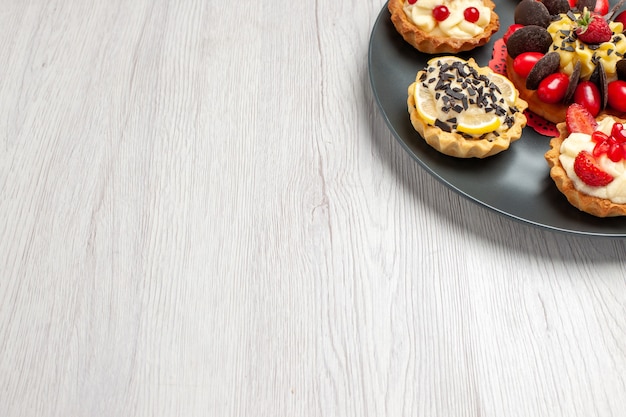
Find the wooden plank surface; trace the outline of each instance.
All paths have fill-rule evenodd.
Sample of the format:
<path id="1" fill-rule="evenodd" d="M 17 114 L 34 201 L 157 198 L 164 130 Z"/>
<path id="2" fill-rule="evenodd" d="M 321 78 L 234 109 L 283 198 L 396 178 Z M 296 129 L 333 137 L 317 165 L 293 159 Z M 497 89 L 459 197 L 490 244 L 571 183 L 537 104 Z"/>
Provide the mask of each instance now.
<path id="1" fill-rule="evenodd" d="M 328 1 L 275 3 L 264 0 L 229 8 L 214 1 L 79 0 L 4 1 L 0 15 L 0 416 L 264 416 L 611 417 L 626 415 L 626 241 L 557 234 L 514 222 L 458 196 L 424 172 L 392 138 L 374 102 L 367 73 L 367 46 L 372 25 L 385 2 Z"/>

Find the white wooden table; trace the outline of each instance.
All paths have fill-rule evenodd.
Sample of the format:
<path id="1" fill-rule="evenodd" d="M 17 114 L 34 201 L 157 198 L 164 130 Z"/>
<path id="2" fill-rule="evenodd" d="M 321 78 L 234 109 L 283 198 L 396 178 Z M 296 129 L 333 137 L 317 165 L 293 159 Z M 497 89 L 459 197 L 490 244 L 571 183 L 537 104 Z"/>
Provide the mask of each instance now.
<path id="1" fill-rule="evenodd" d="M 241 416 L 616 417 L 626 415 L 626 241 L 592 238 L 546 231 L 513 221 L 458 196 L 420 168 L 390 134 L 375 103 L 368 79 L 367 52 L 370 30 L 385 1 L 258 1 L 231 6 L 210 0 L 149 1 L 145 0 L 4 0 L 0 12 L 0 416 Z"/>

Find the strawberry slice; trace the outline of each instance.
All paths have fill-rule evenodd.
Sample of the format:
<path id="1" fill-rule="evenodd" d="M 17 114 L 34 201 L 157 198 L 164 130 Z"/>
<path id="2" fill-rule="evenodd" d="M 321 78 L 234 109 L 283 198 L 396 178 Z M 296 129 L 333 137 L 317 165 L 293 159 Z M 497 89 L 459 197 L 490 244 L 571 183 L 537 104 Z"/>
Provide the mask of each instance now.
<path id="1" fill-rule="evenodd" d="M 577 176 L 586 184 L 593 187 L 599 187 L 608 185 L 614 178 L 600 168 L 592 154 L 587 151 L 581 151 L 574 160 L 574 170 Z"/>
<path id="2" fill-rule="evenodd" d="M 607 0 L 597 0 L 595 5 L 594 12 L 600 15 L 604 15 L 608 13 L 609 11 L 609 1 Z"/>
<path id="3" fill-rule="evenodd" d="M 597 127 L 597 121 L 589 111 L 582 104 L 574 103 L 567 108 L 566 117 L 566 124 L 567 128 L 570 133 L 583 133 L 591 135 Z"/>

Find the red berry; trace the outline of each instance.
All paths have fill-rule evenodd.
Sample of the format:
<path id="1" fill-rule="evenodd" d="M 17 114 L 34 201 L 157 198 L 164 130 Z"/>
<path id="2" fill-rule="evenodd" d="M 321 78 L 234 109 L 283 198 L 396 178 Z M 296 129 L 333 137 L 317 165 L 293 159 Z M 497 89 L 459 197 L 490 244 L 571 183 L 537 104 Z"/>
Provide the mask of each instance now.
<path id="1" fill-rule="evenodd" d="M 480 14 L 476 7 L 470 6 L 472 7 L 467 7 L 464 11 L 464 16 L 465 20 L 471 23 L 474 23 L 479 20 Z"/>
<path id="2" fill-rule="evenodd" d="M 518 30 L 525 26 L 521 24 L 512 24 L 508 29 L 506 33 L 504 34 L 503 39 L 503 40 L 505 44 L 507 43 L 510 36 L 517 30 Z"/>
<path id="3" fill-rule="evenodd" d="M 626 29 L 626 11 L 622 11 L 614 18 L 614 22 L 619 22 L 623 24 L 625 29 Z"/>
<path id="4" fill-rule="evenodd" d="M 616 142 L 612 142 L 614 143 L 610 143 L 609 148 L 607 152 L 607 156 L 610 160 L 614 162 L 618 162 L 623 159 L 623 156 L 621 144 L 620 144 Z"/>
<path id="5" fill-rule="evenodd" d="M 614 123 L 611 129 L 611 135 L 614 136 L 621 131 L 622 127 L 623 127 L 621 123 Z"/>
<path id="6" fill-rule="evenodd" d="M 602 105 L 602 101 L 600 91 L 596 84 L 590 81 L 582 81 L 575 87 L 574 102 L 585 106 L 594 117 L 597 116 L 600 111 Z"/>
<path id="7" fill-rule="evenodd" d="M 539 52 L 524 52 L 519 55 L 514 59 L 513 64 L 513 69 L 521 78 L 527 78 L 534 65 L 545 55 Z"/>
<path id="8" fill-rule="evenodd" d="M 618 162 L 626 158 L 626 131 L 621 123 L 614 123 L 611 129 L 611 137 L 599 131 L 594 131 L 591 138 L 595 145 L 592 153 L 594 157 L 598 157 L 604 154 L 606 154 L 609 159 L 614 162 Z"/>
<path id="9" fill-rule="evenodd" d="M 566 115 L 566 123 L 569 133 L 585 133 L 591 135 L 597 127 L 597 121 L 585 107 L 577 103 L 573 103 L 567 108 Z"/>
<path id="10" fill-rule="evenodd" d="M 408 0 L 408 3 L 411 5 L 416 3 L 418 1 L 416 0 Z"/>
<path id="11" fill-rule="evenodd" d="M 608 141 L 610 137 L 603 132 L 598 130 L 594 131 L 591 135 L 591 139 L 594 143 L 598 143 L 606 141 Z"/>
<path id="12" fill-rule="evenodd" d="M 608 13 L 609 9 L 609 1 L 607 0 L 597 0 L 595 5 L 594 12 L 600 15 L 604 15 Z"/>
<path id="13" fill-rule="evenodd" d="M 626 142 L 626 131 L 621 123 L 615 123 L 612 127 L 611 136 L 614 137 L 617 142 L 622 143 Z"/>
<path id="14" fill-rule="evenodd" d="M 608 95 L 608 102 L 609 106 L 616 110 L 620 112 L 626 112 L 626 81 L 620 80 L 616 80 L 609 83 L 607 91 Z"/>
<path id="15" fill-rule="evenodd" d="M 559 103 L 562 101 L 566 94 L 569 83 L 569 77 L 564 73 L 557 72 L 549 75 L 541 81 L 537 90 L 537 95 L 541 101 L 552 104 Z"/>
<path id="16" fill-rule="evenodd" d="M 594 157 L 588 151 L 581 151 L 576 157 L 574 163 L 574 170 L 577 176 L 586 184 L 594 187 L 605 186 L 609 184 L 614 178 L 599 167 Z"/>
<path id="17" fill-rule="evenodd" d="M 600 141 L 596 143 L 592 152 L 594 157 L 598 157 L 602 155 L 607 153 L 611 145 L 608 140 L 603 140 L 605 141 Z"/>
<path id="18" fill-rule="evenodd" d="M 439 21 L 443 21 L 449 17 L 450 13 L 448 8 L 444 5 L 439 5 L 434 8 L 432 13 L 435 20 Z"/>

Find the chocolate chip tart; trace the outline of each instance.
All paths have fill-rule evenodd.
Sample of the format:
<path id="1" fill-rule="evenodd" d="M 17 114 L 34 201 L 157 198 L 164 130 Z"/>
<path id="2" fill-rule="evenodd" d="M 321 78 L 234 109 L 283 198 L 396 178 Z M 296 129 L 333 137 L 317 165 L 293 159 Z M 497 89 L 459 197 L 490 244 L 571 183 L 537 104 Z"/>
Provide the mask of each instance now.
<path id="1" fill-rule="evenodd" d="M 426 68 L 417 73 L 416 80 L 408 88 L 407 107 L 413 127 L 427 143 L 441 153 L 458 158 L 485 158 L 499 153 L 509 148 L 511 143 L 519 139 L 527 121 L 524 111 L 527 107 L 527 103 L 519 97 L 519 93 L 507 79 L 496 74 L 489 67 L 481 67 L 472 59 L 467 61 L 451 56 L 430 59 Z M 497 128 L 484 133 L 472 135 L 459 131 L 458 119 L 463 119 L 464 111 L 473 112 L 476 107 L 490 107 L 479 110 L 488 113 L 500 114 L 504 122 Z M 436 119 L 433 115 L 430 120 L 418 109 L 419 89 L 427 88 L 429 83 L 435 84 L 435 96 L 442 99 L 434 107 L 441 110 Z M 495 86 L 491 80 L 498 77 L 510 84 L 506 104 L 500 96 L 498 103 L 493 99 Z M 459 86 L 447 84 L 456 73 Z M 438 73 L 432 68 L 439 68 L 439 76 L 432 75 Z M 445 97 L 448 93 L 452 97 Z"/>
<path id="2" fill-rule="evenodd" d="M 404 10 L 405 6 L 409 5 L 407 0 L 389 0 L 388 6 L 394 26 L 403 39 L 419 51 L 430 54 L 451 53 L 456 53 L 471 50 L 487 43 L 493 34 L 498 31 L 500 24 L 499 18 L 495 11 L 495 3 L 490 0 L 483 0 L 482 4 L 490 9 L 490 15 L 488 23 L 481 32 L 469 38 L 439 35 L 419 28 L 411 19 Z"/>

